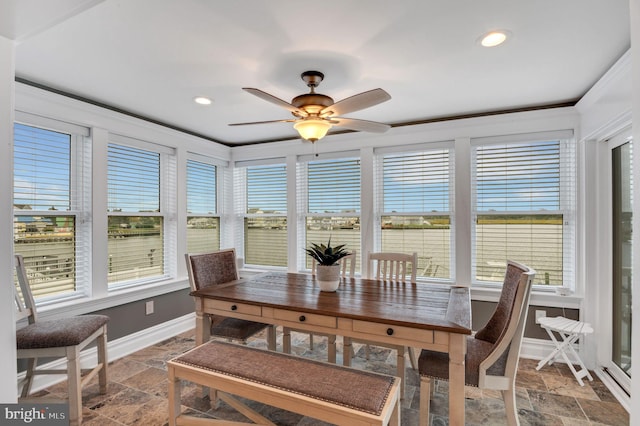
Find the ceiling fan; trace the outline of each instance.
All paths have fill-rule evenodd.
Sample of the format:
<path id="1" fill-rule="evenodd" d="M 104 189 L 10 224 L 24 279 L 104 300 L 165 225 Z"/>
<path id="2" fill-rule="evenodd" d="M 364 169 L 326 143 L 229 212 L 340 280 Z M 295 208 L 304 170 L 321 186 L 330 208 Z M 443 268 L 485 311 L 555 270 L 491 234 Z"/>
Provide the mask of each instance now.
<path id="1" fill-rule="evenodd" d="M 228 124 L 231 126 L 250 125 L 283 122 L 292 122 L 302 138 L 314 142 L 324 137 L 332 125 L 352 130 L 380 133 L 387 131 L 391 125 L 371 121 L 341 117 L 341 115 L 370 107 L 391 99 L 390 95 L 384 90 L 379 88 L 357 94 L 334 103 L 331 97 L 315 92 L 315 90 L 324 78 L 324 74 L 318 71 L 306 71 L 301 74 L 302 79 L 310 89 L 309 93 L 296 96 L 290 103 L 258 89 L 254 88 L 242 88 L 247 92 L 267 101 L 289 110 L 295 118 L 289 119 Z"/>

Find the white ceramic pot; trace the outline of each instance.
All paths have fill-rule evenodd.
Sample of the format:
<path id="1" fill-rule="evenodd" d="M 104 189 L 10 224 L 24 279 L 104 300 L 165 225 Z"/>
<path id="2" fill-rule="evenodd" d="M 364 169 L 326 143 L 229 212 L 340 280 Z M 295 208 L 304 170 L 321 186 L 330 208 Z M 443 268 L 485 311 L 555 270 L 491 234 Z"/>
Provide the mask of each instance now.
<path id="1" fill-rule="evenodd" d="M 335 292 L 339 286 L 340 280 L 340 267 L 339 263 L 334 265 L 316 265 L 316 279 L 319 285 L 321 291 L 331 292 Z"/>

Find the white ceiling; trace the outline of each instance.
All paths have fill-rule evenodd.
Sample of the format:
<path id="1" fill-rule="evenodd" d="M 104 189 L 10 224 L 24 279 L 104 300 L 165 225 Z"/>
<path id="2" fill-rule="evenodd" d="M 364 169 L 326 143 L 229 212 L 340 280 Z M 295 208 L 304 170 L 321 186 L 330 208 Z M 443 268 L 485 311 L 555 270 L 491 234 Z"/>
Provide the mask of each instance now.
<path id="1" fill-rule="evenodd" d="M 11 0 L 13 20 L 0 19 L 0 34 L 16 40 L 16 76 L 193 132 L 230 145 L 297 137 L 289 122 L 230 128 L 229 123 L 292 118 L 288 111 L 242 91 L 242 87 L 256 87 L 289 102 L 296 95 L 308 92 L 299 74 L 307 70 L 320 70 L 326 76 L 318 91 L 338 100 L 380 86 L 393 97 L 388 102 L 345 116 L 394 124 L 463 115 L 541 106 L 577 101 L 630 46 L 629 0 L 543 0 L 527 1 L 501 0 L 365 0 L 301 2 L 286 0 L 245 0 L 223 1 L 191 0 L 38 0 Z M 489 50 L 476 43 L 479 36 L 491 29 L 508 29 L 514 36 L 503 45 Z M 194 104 L 193 97 L 201 95 L 214 99 L 208 108 Z"/>

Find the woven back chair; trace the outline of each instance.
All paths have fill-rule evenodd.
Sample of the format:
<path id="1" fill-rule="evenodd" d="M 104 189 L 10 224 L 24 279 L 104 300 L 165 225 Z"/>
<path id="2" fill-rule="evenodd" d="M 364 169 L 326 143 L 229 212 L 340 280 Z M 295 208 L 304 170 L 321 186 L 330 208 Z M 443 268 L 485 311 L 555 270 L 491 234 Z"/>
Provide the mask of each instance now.
<path id="1" fill-rule="evenodd" d="M 16 333 L 17 359 L 28 359 L 27 368 L 19 402 L 38 402 L 38 398 L 29 397 L 35 375 L 52 374 L 66 374 L 68 381 L 68 397 L 64 400 L 69 402 L 69 425 L 78 425 L 82 423 L 82 389 L 97 373 L 99 377 L 99 390 L 102 395 L 107 393 L 107 323 L 110 317 L 102 315 L 83 315 L 52 320 L 39 320 L 34 299 L 32 293 L 24 258 L 20 255 L 15 255 L 15 264 L 20 293 L 15 292 L 18 326 Z M 97 365 L 90 369 L 81 369 L 80 356 L 81 350 L 94 341 L 97 341 Z M 66 369 L 37 368 L 38 358 L 53 358 L 66 357 Z M 27 324 L 21 327 L 25 319 Z"/>
<path id="2" fill-rule="evenodd" d="M 194 291 L 230 282 L 239 279 L 236 262 L 235 248 L 199 254 L 185 254 L 191 290 Z M 219 337 L 232 341 L 246 343 L 247 339 L 264 330 L 273 326 L 263 323 L 216 315 L 208 315 L 210 322 L 210 336 Z M 275 349 L 275 341 L 271 341 L 276 333 L 267 333 L 269 349 Z"/>
<path id="3" fill-rule="evenodd" d="M 500 298 L 493 314 L 485 326 L 474 335 L 467 337 L 467 352 L 465 360 L 465 385 L 501 391 L 505 404 L 507 423 L 511 425 L 519 425 L 515 399 L 515 380 L 523 333 L 527 315 L 531 286 L 536 272 L 528 267 L 508 260 L 507 267 Z M 419 360 L 420 386 L 420 424 L 428 424 L 431 394 L 433 389 L 433 379 L 449 380 L 449 362 L 447 353 L 422 350 Z"/>

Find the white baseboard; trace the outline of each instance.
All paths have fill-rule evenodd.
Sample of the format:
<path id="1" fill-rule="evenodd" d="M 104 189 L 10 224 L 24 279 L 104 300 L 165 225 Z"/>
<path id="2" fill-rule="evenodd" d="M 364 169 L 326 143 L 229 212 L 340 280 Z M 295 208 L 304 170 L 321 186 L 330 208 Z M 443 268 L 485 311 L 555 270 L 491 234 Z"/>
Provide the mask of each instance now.
<path id="1" fill-rule="evenodd" d="M 166 322 L 140 331 L 115 340 L 108 342 L 108 361 L 112 362 L 137 351 L 153 345 L 179 334 L 190 330 L 194 328 L 195 320 L 195 313 L 191 313 Z M 45 389 L 62 381 L 66 380 L 66 375 L 43 375 L 35 377 L 32 387 L 32 393 Z M 97 361 L 97 351 L 96 346 L 85 350 L 81 354 L 81 364 L 82 368 L 90 368 L 96 365 Z M 54 369 L 66 369 L 66 359 L 62 358 L 40 366 L 41 368 Z M 21 372 L 18 376 L 18 383 L 21 384 L 25 376 L 25 372 Z M 20 396 L 21 388 L 19 385 L 18 394 Z"/>

